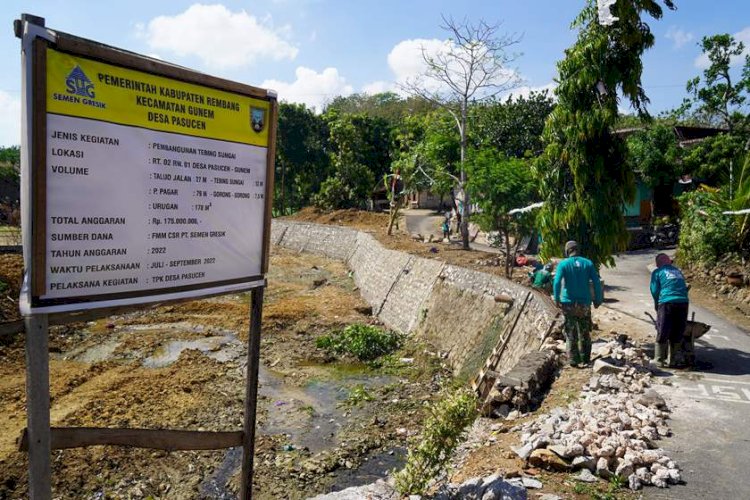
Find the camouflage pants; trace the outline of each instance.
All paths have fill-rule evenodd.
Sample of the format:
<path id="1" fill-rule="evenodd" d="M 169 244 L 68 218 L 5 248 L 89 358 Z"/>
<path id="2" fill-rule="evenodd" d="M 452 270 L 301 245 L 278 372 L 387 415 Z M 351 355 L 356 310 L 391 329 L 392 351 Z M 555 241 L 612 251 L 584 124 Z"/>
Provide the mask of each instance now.
<path id="1" fill-rule="evenodd" d="M 569 360 L 570 365 L 590 362 L 591 348 L 591 331 L 593 326 L 591 316 L 590 306 L 576 303 L 563 303 L 562 307 L 564 315 L 564 330 Z"/>

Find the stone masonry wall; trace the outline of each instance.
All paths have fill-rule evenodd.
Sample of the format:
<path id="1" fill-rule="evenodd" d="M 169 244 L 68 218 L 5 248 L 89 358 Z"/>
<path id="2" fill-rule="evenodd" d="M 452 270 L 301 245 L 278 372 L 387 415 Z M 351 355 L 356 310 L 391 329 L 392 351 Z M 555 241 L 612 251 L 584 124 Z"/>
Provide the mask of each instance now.
<path id="1" fill-rule="evenodd" d="M 349 228 L 273 219 L 271 242 L 283 247 L 346 261 L 363 298 L 372 306 L 374 314 L 390 328 L 422 337 L 446 354 L 456 375 L 474 376 L 497 343 L 504 325 L 504 318 L 521 306 L 530 290 L 502 277 L 449 265 L 437 260 L 427 259 L 384 248 L 371 234 Z M 509 371 L 526 352 L 539 349 L 544 336 L 549 330 L 557 313 L 550 300 L 532 291 L 523 312 L 503 352 L 500 373 Z M 494 300 L 500 293 L 513 298 L 512 304 Z"/>

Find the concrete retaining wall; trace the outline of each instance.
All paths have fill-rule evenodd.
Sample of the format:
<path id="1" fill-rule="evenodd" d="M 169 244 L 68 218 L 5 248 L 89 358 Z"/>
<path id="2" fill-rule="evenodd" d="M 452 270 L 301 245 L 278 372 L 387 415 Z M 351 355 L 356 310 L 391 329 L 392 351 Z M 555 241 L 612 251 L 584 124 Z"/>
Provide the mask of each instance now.
<path id="1" fill-rule="evenodd" d="M 448 353 L 447 357 L 456 374 L 471 377 L 476 373 L 498 341 L 505 317 L 511 309 L 520 307 L 530 289 L 501 277 L 446 264 L 437 260 L 427 259 L 384 248 L 371 234 L 349 228 L 274 219 L 272 226 L 271 240 L 273 244 L 301 252 L 308 252 L 347 262 L 362 296 L 373 307 L 373 313 L 390 328 L 424 338 L 440 350 Z M 556 315 L 556 309 L 547 298 L 533 291 L 503 353 L 500 372 L 508 372 L 525 353 L 539 348 Z M 495 301 L 498 294 L 508 295 L 513 298 L 513 304 Z"/>

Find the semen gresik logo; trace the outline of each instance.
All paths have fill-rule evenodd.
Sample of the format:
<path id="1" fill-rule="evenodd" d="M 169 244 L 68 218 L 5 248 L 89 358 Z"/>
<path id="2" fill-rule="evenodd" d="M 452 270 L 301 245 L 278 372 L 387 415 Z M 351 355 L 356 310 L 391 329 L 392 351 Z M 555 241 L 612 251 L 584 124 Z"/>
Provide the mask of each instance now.
<path id="1" fill-rule="evenodd" d="M 66 83 L 66 91 L 70 94 L 72 94 L 93 99 L 95 98 L 94 86 L 93 82 L 89 79 L 80 67 L 77 64 L 74 69 L 67 75 L 65 83 Z"/>
<path id="2" fill-rule="evenodd" d="M 55 92 L 52 96 L 52 100 L 83 105 L 101 109 L 106 109 L 107 106 L 105 102 L 95 100 L 95 93 L 94 84 L 86 75 L 79 65 L 76 65 L 65 78 L 66 93 Z"/>

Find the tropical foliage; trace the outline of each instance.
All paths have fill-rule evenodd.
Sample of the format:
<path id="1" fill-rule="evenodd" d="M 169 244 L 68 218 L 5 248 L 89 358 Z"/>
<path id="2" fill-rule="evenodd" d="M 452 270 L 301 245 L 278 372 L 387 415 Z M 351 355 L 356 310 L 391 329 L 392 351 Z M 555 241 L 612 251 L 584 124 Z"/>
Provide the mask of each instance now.
<path id="1" fill-rule="evenodd" d="M 618 118 L 619 91 L 641 116 L 648 116 L 646 109 L 648 99 L 641 83 L 642 66 L 641 55 L 654 44 L 654 36 L 641 16 L 647 15 L 659 20 L 663 12 L 659 4 L 652 0 L 619 1 L 612 6 L 612 13 L 620 20 L 611 26 L 603 26 L 598 22 L 596 2 L 591 1 L 574 22 L 573 27 L 578 30 L 578 40 L 565 52 L 565 58 L 558 63 L 559 85 L 556 90 L 557 104 L 547 120 L 543 136 L 546 148 L 536 163 L 536 171 L 545 203 L 539 220 L 544 242 L 543 253 L 546 258 L 560 254 L 566 240 L 577 239 L 583 253 L 598 265 L 614 263 L 612 255 L 626 248 L 628 238 L 623 213 L 624 204 L 633 199 L 635 192 L 634 176 L 626 161 L 625 141 L 611 132 Z"/>
<path id="2" fill-rule="evenodd" d="M 469 169 L 471 181 L 470 185 L 481 210 L 476 219 L 483 230 L 497 234 L 496 243 L 503 246 L 505 257 L 505 274 L 510 278 L 515 252 L 512 241 L 517 245 L 524 234 L 528 234 L 533 228 L 533 221 L 528 214 L 509 215 L 510 210 L 524 206 L 536 198 L 536 189 L 531 169 L 528 161 L 516 158 L 507 158 L 493 149 L 484 149 L 477 153 L 471 160 Z"/>
<path id="3" fill-rule="evenodd" d="M 424 493 L 430 483 L 444 470 L 467 428 L 477 416 L 476 397 L 471 389 L 465 388 L 452 393 L 446 393 L 441 400 L 429 406 L 429 414 L 424 423 L 422 432 L 415 444 L 409 450 L 405 467 L 395 475 L 396 487 L 402 495 L 419 495 Z"/>

